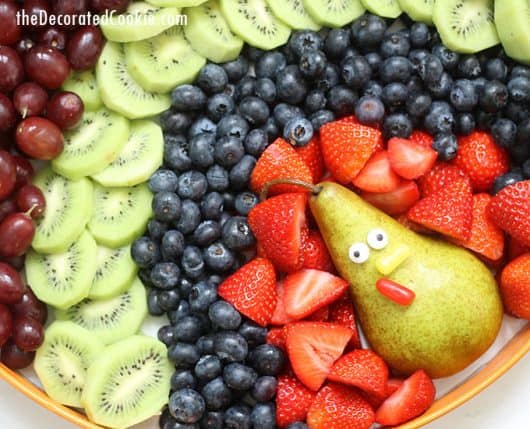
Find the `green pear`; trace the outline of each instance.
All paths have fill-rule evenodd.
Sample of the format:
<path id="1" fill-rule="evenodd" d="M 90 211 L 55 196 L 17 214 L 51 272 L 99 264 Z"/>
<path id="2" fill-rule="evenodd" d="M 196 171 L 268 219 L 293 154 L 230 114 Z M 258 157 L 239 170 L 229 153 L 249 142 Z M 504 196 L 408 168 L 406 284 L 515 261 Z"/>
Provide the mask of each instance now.
<path id="1" fill-rule="evenodd" d="M 385 359 L 388 364 L 400 373 L 409 374 L 422 368 L 433 378 L 449 376 L 463 369 L 484 353 L 496 338 L 502 321 L 503 309 L 495 279 L 489 269 L 471 253 L 464 249 L 446 242 L 417 234 L 369 204 L 350 190 L 334 183 L 326 182 L 319 185 L 320 191 L 311 197 L 310 206 L 337 269 L 342 277 L 350 282 L 356 311 L 364 333 L 372 348 Z M 414 291 L 416 297 L 409 306 L 399 305 L 381 294 L 376 288 L 376 282 L 383 277 Z M 384 248 L 373 240 L 376 227 L 375 235 L 387 242 Z"/>

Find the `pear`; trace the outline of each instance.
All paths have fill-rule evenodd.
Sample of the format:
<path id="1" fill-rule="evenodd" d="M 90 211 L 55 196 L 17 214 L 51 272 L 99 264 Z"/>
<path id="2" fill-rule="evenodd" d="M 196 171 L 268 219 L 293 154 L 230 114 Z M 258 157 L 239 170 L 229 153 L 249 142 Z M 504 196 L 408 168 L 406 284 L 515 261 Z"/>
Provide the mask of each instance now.
<path id="1" fill-rule="evenodd" d="M 489 269 L 471 253 L 464 249 L 443 241 L 417 234 L 369 204 L 350 190 L 335 183 L 325 182 L 313 188 L 314 194 L 309 201 L 311 209 L 337 269 L 343 278 L 350 282 L 355 306 L 363 331 L 372 348 L 385 359 L 390 366 L 400 373 L 409 374 L 422 368 L 433 378 L 449 376 L 463 369 L 485 352 L 496 338 L 502 321 L 503 309 L 495 279 Z M 413 291 L 416 296 L 409 306 L 398 305 L 378 292 L 376 282 L 384 277 Z"/>

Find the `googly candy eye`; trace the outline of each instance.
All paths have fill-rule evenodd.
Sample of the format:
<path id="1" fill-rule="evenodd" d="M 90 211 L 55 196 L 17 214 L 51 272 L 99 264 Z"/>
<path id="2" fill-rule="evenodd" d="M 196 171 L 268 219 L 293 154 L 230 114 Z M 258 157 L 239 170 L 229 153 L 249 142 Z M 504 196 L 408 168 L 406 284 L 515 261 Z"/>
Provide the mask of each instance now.
<path id="1" fill-rule="evenodd" d="M 349 259 L 353 262 L 357 264 L 361 264 L 367 261 L 369 257 L 370 253 L 370 248 L 364 243 L 360 242 L 354 244 L 350 246 L 349 251 Z"/>
<path id="2" fill-rule="evenodd" d="M 376 250 L 380 250 L 385 248 L 388 244 L 388 235 L 383 229 L 379 228 L 375 228 L 368 232 L 367 239 L 368 245 L 372 248 Z"/>

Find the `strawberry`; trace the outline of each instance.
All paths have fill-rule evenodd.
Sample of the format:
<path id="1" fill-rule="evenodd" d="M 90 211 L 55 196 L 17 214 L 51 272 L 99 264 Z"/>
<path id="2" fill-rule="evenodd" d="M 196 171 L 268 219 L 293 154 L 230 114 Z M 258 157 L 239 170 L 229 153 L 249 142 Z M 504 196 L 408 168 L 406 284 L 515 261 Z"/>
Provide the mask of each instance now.
<path id="1" fill-rule="evenodd" d="M 361 348 L 361 343 L 356 321 L 352 299 L 348 290 L 339 299 L 330 305 L 329 321 L 333 323 L 341 325 L 351 329 L 353 334 L 347 346 L 352 349 Z"/>
<path id="2" fill-rule="evenodd" d="M 285 352 L 286 352 L 286 337 L 285 332 L 283 328 L 271 328 L 268 332 L 267 334 L 266 341 L 268 344 L 274 345 L 279 348 Z"/>
<path id="3" fill-rule="evenodd" d="M 317 394 L 307 413 L 307 423 L 310 429 L 369 429 L 373 424 L 375 420 L 375 415 L 370 405 L 358 392 L 348 387 L 330 383 L 321 389 Z"/>
<path id="4" fill-rule="evenodd" d="M 305 269 L 289 275 L 283 280 L 284 292 L 284 300 L 285 311 L 289 317 L 296 319 L 301 319 L 336 300 L 343 294 L 348 287 L 348 283 L 344 280 L 327 272 L 313 269 Z"/>
<path id="5" fill-rule="evenodd" d="M 530 180 L 526 180 L 506 187 L 497 193 L 488 206 L 488 211 L 491 218 L 497 225 L 525 246 L 530 246 Z"/>
<path id="6" fill-rule="evenodd" d="M 495 143 L 491 135 L 481 131 L 476 131 L 469 135 L 458 139 L 459 146 L 456 157 L 452 162 L 462 169 L 469 177 L 475 192 L 485 192 L 490 191 L 495 179 L 499 176 L 508 172 L 510 168 L 510 162 L 509 157 L 506 151 Z"/>
<path id="7" fill-rule="evenodd" d="M 325 322 L 296 322 L 286 325 L 286 344 L 291 365 L 296 375 L 301 382 L 310 389 L 316 391 L 321 387 L 334 363 L 342 354 L 345 347 L 353 334 L 352 330 L 342 326 Z"/>
<path id="8" fill-rule="evenodd" d="M 361 190 L 371 192 L 390 192 L 396 189 L 399 185 L 401 181 L 400 177 L 394 172 L 390 165 L 388 152 L 383 150 L 375 153 L 371 157 L 360 172 L 353 181 L 353 184 Z"/>
<path id="9" fill-rule="evenodd" d="M 379 209 L 390 215 L 395 215 L 407 212 L 419 199 L 419 191 L 415 182 L 411 180 L 409 181 L 403 179 L 396 189 L 390 192 L 383 193 L 365 192 L 366 191 L 361 192 L 362 198 Z"/>
<path id="10" fill-rule="evenodd" d="M 317 310 L 304 319 L 308 321 L 321 322 L 325 322 L 329 321 L 329 312 L 330 314 L 329 306 L 325 306 Z"/>
<path id="11" fill-rule="evenodd" d="M 321 151 L 319 138 L 315 135 L 309 142 L 307 145 L 301 147 L 295 148 L 296 151 L 302 160 L 308 167 L 311 173 L 313 183 L 318 183 L 322 177 L 325 171 L 324 162 Z"/>
<path id="12" fill-rule="evenodd" d="M 510 261 L 525 253 L 530 252 L 530 246 L 526 246 L 517 240 L 513 238 L 512 237 L 509 241 L 508 250 L 508 260 Z"/>
<path id="13" fill-rule="evenodd" d="M 391 167 L 398 175 L 406 179 L 415 179 L 422 176 L 427 172 L 432 169 L 438 156 L 436 151 L 429 147 L 424 146 L 407 139 L 393 137 L 388 142 L 388 156 Z"/>
<path id="14" fill-rule="evenodd" d="M 283 272 L 289 272 L 297 270 L 300 266 L 300 256 L 303 233 L 306 221 L 305 213 L 307 198 L 306 194 L 300 193 L 288 193 L 273 197 L 256 205 L 250 212 L 248 216 L 248 222 L 259 244 L 267 256 L 273 263 L 277 269 Z"/>
<path id="15" fill-rule="evenodd" d="M 288 316 L 285 310 L 285 302 L 284 297 L 285 293 L 284 285 L 282 280 L 279 280 L 276 285 L 277 299 L 277 303 L 271 319 L 271 324 L 280 326 L 294 321 L 295 319 Z"/>
<path id="16" fill-rule="evenodd" d="M 380 131 L 373 128 L 352 123 L 336 121 L 323 125 L 320 130 L 321 146 L 325 164 L 328 169 L 331 173 L 340 183 L 344 184 L 351 183 L 364 166 L 374 152 L 377 147 L 382 144 L 382 135 Z"/>
<path id="17" fill-rule="evenodd" d="M 500 281 L 500 289 L 506 311 L 516 317 L 526 319 L 530 319 L 530 253 L 525 253 L 512 261 L 502 270 Z"/>
<path id="18" fill-rule="evenodd" d="M 432 235 L 436 233 L 433 231 L 421 225 L 414 222 L 409 219 L 408 218 L 406 214 L 402 214 L 394 218 L 399 222 L 399 223 L 411 230 L 418 233 L 426 235 Z"/>
<path id="19" fill-rule="evenodd" d="M 357 349 L 343 356 L 335 362 L 328 376 L 329 380 L 343 384 L 346 384 L 360 389 L 371 394 L 382 395 L 386 394 L 386 389 L 389 373 L 388 367 L 382 358 L 370 350 Z"/>
<path id="20" fill-rule="evenodd" d="M 434 141 L 431 135 L 423 131 L 418 130 L 414 130 L 408 139 L 413 142 L 418 144 L 423 147 L 430 148 L 432 148 L 432 145 Z"/>
<path id="21" fill-rule="evenodd" d="M 315 397 L 315 393 L 308 389 L 299 381 L 294 377 L 287 375 L 282 375 L 278 377 L 278 383 L 276 397 L 276 422 L 279 427 L 283 428 L 296 421 L 305 421 L 307 413 Z"/>
<path id="22" fill-rule="evenodd" d="M 336 121 L 337 122 L 342 123 L 346 123 L 360 125 L 360 123 L 354 114 L 349 116 L 347 116 L 343 117 Z"/>
<path id="23" fill-rule="evenodd" d="M 307 239 L 303 242 L 301 254 L 302 264 L 302 268 L 311 268 L 329 272 L 334 272 L 334 267 L 330 255 L 323 239 L 319 232 L 315 230 L 309 232 Z"/>
<path id="24" fill-rule="evenodd" d="M 389 378 L 387 382 L 384 394 L 376 394 L 364 392 L 361 392 L 362 396 L 368 401 L 374 410 L 377 410 L 384 401 L 391 395 L 402 385 L 403 381 L 402 379 L 394 378 Z"/>
<path id="25" fill-rule="evenodd" d="M 279 137 L 262 154 L 257 162 L 250 179 L 250 187 L 255 193 L 260 193 L 265 185 L 270 181 L 274 179 L 283 178 L 298 179 L 312 184 L 312 175 L 310 170 L 296 151 L 289 143 Z M 291 185 L 275 185 L 269 191 L 269 195 L 272 195 L 289 192 L 303 192 L 302 188 Z"/>
<path id="26" fill-rule="evenodd" d="M 421 200 L 408 211 L 407 215 L 410 220 L 445 235 L 461 240 L 468 240 L 470 236 L 472 217 L 473 199 L 471 190 L 468 184 L 465 180 L 454 181 L 454 182 L 435 193 Z"/>
<path id="27" fill-rule="evenodd" d="M 428 172 L 418 180 L 419 189 L 423 198 L 431 195 L 441 189 L 457 180 L 460 180 L 465 177 L 469 182 L 469 186 L 471 186 L 469 179 L 462 169 L 454 165 L 443 162 L 437 164 Z"/>
<path id="28" fill-rule="evenodd" d="M 218 295 L 230 303 L 240 312 L 262 326 L 266 326 L 270 321 L 277 301 L 276 288 L 276 276 L 273 265 L 269 260 L 262 258 L 256 258 L 243 266 L 233 274 L 224 280 L 218 288 Z"/>

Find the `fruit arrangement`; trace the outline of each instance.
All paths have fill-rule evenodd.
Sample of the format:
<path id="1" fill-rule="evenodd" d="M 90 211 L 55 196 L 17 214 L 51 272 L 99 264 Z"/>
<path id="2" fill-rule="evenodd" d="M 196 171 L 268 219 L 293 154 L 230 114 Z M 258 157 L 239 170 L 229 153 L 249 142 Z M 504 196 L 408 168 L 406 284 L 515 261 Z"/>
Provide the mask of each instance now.
<path id="1" fill-rule="evenodd" d="M 0 284 L 0 353 L 2 362 L 15 370 L 32 365 L 46 394 L 60 404 L 83 409 L 91 421 L 104 427 L 129 427 L 161 412 L 160 428 L 302 428 L 396 426 L 422 415 L 436 399 L 433 379 L 458 373 L 482 355 L 495 340 L 505 313 L 530 320 L 530 115 L 530 48 L 527 3 L 480 0 L 303 2 L 212 0 L 121 0 L 61 1 L 29 0 L 19 3 L 0 1 L 0 40 L 6 74 L 0 80 L 0 114 L 5 150 L 0 151 Z M 115 12 L 99 26 L 27 28 L 16 23 L 17 11 L 83 17 L 89 10 L 96 13 Z M 148 315 L 167 316 L 154 339 L 139 333 Z M 23 156 L 48 163 L 29 163 Z"/>

